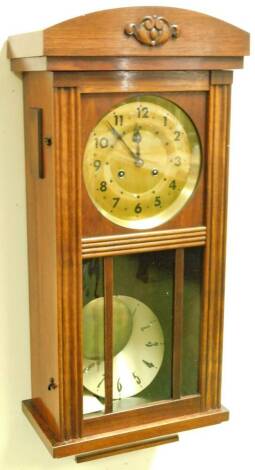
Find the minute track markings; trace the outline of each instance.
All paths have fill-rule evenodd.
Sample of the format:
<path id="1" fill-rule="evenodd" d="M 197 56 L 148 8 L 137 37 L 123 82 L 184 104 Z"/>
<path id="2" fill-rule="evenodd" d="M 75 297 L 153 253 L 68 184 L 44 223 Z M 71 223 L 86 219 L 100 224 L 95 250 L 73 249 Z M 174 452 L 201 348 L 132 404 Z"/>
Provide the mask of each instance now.
<path id="1" fill-rule="evenodd" d="M 187 115 L 176 105 L 165 99 L 151 95 L 144 95 L 140 102 L 133 99 L 127 100 L 108 112 L 98 123 L 89 138 L 84 159 L 84 177 L 88 193 L 99 212 L 113 223 L 131 229 L 149 229 L 167 222 L 181 209 L 194 190 L 200 171 L 200 147 L 195 128 Z M 169 182 L 177 176 L 179 180 L 178 189 L 168 189 Z M 106 181 L 108 186 L 107 191 L 107 201 L 103 197 L 104 189 L 100 185 L 100 181 Z M 113 198 L 119 196 L 123 188 L 123 196 L 116 207 L 112 207 L 114 203 Z M 139 206 L 132 202 L 135 198 Z M 193 181 L 189 182 L 191 173 Z M 181 192 L 183 197 L 179 197 Z"/>

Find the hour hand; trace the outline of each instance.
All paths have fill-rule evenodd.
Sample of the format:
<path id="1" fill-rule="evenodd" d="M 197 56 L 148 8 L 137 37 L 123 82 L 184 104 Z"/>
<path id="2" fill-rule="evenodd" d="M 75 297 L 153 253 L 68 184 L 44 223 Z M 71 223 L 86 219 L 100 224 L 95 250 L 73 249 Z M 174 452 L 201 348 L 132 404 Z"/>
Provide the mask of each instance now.
<path id="1" fill-rule="evenodd" d="M 141 135 L 139 127 L 136 125 L 134 130 L 132 140 L 139 145 L 142 139 L 142 135 Z"/>
<path id="2" fill-rule="evenodd" d="M 142 139 L 142 135 L 141 134 L 138 126 L 136 125 L 134 130 L 132 139 L 136 144 L 136 153 L 137 159 L 141 160 L 140 157 L 140 143 Z"/>
<path id="3" fill-rule="evenodd" d="M 122 134 L 119 133 L 116 128 L 115 129 L 109 121 L 107 121 L 107 123 L 111 130 L 114 136 L 123 143 L 124 146 L 126 147 L 130 154 L 134 159 L 137 166 L 142 166 L 140 163 L 141 161 L 139 157 L 138 155 L 137 157 L 137 153 L 133 152 L 133 151 L 126 142 L 123 138 Z M 143 162 L 142 163 L 143 165 Z"/>

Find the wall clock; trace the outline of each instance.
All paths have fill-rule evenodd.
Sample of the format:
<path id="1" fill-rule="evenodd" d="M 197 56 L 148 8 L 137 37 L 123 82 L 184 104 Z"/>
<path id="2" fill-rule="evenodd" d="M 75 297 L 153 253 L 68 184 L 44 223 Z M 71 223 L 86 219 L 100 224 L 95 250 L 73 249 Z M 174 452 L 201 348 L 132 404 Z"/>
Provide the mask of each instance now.
<path id="1" fill-rule="evenodd" d="M 244 55 L 249 54 L 249 34 L 239 29 L 212 17 L 182 9 L 154 7 L 138 7 L 98 12 L 69 20 L 40 32 L 10 37 L 9 55 L 13 72 L 23 72 L 26 153 L 27 205 L 30 287 L 32 397 L 23 402 L 23 411 L 54 458 L 75 455 L 78 462 L 178 440 L 179 431 L 220 423 L 228 419 L 228 412 L 221 404 L 221 371 L 226 229 L 226 213 L 230 93 L 233 69 L 242 68 Z"/>

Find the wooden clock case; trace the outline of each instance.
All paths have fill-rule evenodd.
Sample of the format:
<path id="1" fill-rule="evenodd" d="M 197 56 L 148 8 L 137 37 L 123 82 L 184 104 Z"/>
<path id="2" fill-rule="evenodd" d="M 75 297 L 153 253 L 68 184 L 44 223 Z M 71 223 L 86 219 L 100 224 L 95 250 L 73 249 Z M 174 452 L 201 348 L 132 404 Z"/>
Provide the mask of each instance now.
<path id="1" fill-rule="evenodd" d="M 186 10 L 162 7 L 137 7 L 97 12 L 69 20 L 42 31 L 12 37 L 8 40 L 12 71 L 23 72 L 26 154 L 27 200 L 30 293 L 32 398 L 23 402 L 22 409 L 54 458 L 83 453 L 78 461 L 174 441 L 177 432 L 228 420 L 228 412 L 221 404 L 221 376 L 228 165 L 228 144 L 232 69 L 242 68 L 244 55 L 249 53 L 249 34 L 218 19 Z M 159 94 L 173 100 L 188 112 L 199 131 L 203 152 L 202 172 L 196 192 L 184 209 L 170 221 L 155 229 L 140 231 L 121 228 L 104 219 L 91 203 L 82 181 L 82 157 L 86 140 L 93 125 L 112 105 L 133 94 L 146 92 Z M 175 282 L 173 364 L 173 399 L 129 411 L 112 414 L 111 401 L 112 386 L 111 335 L 112 256 L 122 254 L 175 249 Z M 81 327 L 82 297 L 82 258 L 104 257 L 106 313 L 105 318 L 105 334 L 107 338 L 105 360 L 108 373 L 106 379 L 106 414 L 100 418 L 84 418 L 82 412 L 82 350 Z M 199 394 L 182 397 L 180 392 L 182 325 L 183 254 L 186 247 L 202 246 L 204 251 L 203 297 L 200 350 Z M 143 20 L 148 15 L 152 21 L 164 17 L 167 39 L 164 44 L 154 44 Z M 155 29 L 156 42 L 160 37 Z"/>

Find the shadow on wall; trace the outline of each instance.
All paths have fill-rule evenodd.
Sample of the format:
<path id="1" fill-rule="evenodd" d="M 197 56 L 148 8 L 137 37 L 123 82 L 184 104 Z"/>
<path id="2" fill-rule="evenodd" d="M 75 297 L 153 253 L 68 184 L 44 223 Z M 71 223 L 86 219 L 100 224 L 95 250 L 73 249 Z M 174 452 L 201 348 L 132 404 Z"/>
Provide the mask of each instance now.
<path id="1" fill-rule="evenodd" d="M 4 469 L 17 468 L 22 458 L 22 453 L 20 448 L 25 435 L 22 425 L 23 419 L 20 404 L 21 399 L 30 395 L 28 307 L 26 233 L 25 189 L 24 168 L 23 108 L 22 95 L 22 82 L 21 77 L 12 73 L 10 69 L 10 63 L 6 56 L 6 43 L 0 52 L 0 195 L 0 312 L 1 318 L 0 341 L 0 366 L 2 382 L 0 388 L 1 417 L 0 426 L 0 467 Z"/>
<path id="2" fill-rule="evenodd" d="M 6 43 L 0 51 L 0 316 L 1 320 L 0 337 L 0 466 L 1 470 L 46 470 L 58 468 L 65 469 L 74 469 L 77 465 L 72 457 L 58 460 L 53 460 L 22 413 L 21 408 L 21 401 L 30 397 L 29 318 L 26 225 L 25 173 L 24 154 L 22 80 L 21 76 L 10 71 L 10 63 L 6 56 Z M 154 467 L 153 462 L 158 450 L 154 448 L 108 458 L 86 464 L 86 469 L 109 470 L 119 470 L 128 468 L 146 470 L 157 468 L 156 461 Z"/>

